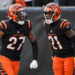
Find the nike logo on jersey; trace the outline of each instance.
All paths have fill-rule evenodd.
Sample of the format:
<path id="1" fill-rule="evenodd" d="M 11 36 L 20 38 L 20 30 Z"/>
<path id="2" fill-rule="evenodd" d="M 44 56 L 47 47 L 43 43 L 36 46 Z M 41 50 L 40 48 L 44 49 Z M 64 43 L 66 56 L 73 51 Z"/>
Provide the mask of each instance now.
<path id="1" fill-rule="evenodd" d="M 51 33 L 54 33 L 52 32 L 54 31 L 50 30 Z"/>
<path id="2" fill-rule="evenodd" d="M 17 31 L 18 35 L 20 32 L 21 31 Z"/>

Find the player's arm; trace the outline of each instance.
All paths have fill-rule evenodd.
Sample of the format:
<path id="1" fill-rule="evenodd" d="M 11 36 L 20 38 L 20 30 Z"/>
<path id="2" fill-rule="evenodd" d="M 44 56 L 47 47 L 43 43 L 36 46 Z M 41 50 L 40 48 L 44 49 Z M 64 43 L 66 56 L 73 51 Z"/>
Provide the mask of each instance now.
<path id="1" fill-rule="evenodd" d="M 3 37 L 4 33 L 3 31 L 0 31 L 0 39 Z"/>
<path id="2" fill-rule="evenodd" d="M 27 36 L 29 39 L 32 45 L 33 58 L 33 59 L 30 65 L 30 69 L 37 69 L 38 67 L 37 56 L 38 58 L 38 47 L 36 39 L 32 31 L 31 32 L 32 28 L 32 24 L 28 19 L 28 31 L 29 31 Z"/>
<path id="3" fill-rule="evenodd" d="M 75 33 L 73 29 L 69 30 L 71 31 L 66 31 L 65 34 L 68 38 L 73 38 L 75 35 Z"/>
<path id="4" fill-rule="evenodd" d="M 0 40 L 3 36 L 6 29 L 7 31 L 7 23 L 6 25 L 5 21 L 1 21 L 0 24 Z"/>
<path id="5" fill-rule="evenodd" d="M 60 25 L 60 28 L 65 35 L 74 42 L 75 42 L 75 33 L 73 29 L 71 28 L 70 24 L 67 20 L 63 20 Z"/>
<path id="6" fill-rule="evenodd" d="M 38 58 L 38 49 L 37 42 L 34 35 L 32 31 L 31 30 L 28 36 L 29 39 L 32 45 L 33 50 L 32 48 L 33 52 L 33 59 L 30 65 L 30 69 L 37 69 L 38 67 L 37 56 Z"/>
<path id="7" fill-rule="evenodd" d="M 70 38 L 70 39 L 74 45 L 75 47 L 75 31 L 71 29 L 70 31 L 65 32 L 65 35 L 69 38 Z M 75 55 L 75 51 L 74 51 L 74 55 Z M 74 49 L 73 49 L 74 50 Z"/>
<path id="8" fill-rule="evenodd" d="M 33 59 L 36 60 L 37 60 L 38 52 L 38 47 L 37 42 L 34 35 L 32 31 L 31 30 L 28 36 L 29 39 L 32 45 L 33 50 L 32 48 L 33 52 Z"/>
<path id="9" fill-rule="evenodd" d="M 70 31 L 66 31 L 65 34 L 68 38 L 70 38 L 72 42 L 75 42 L 75 32 L 72 28 Z"/>
<path id="10" fill-rule="evenodd" d="M 53 60 L 55 53 L 54 51 L 51 43 L 49 43 L 49 45 L 51 53 L 51 59 Z"/>

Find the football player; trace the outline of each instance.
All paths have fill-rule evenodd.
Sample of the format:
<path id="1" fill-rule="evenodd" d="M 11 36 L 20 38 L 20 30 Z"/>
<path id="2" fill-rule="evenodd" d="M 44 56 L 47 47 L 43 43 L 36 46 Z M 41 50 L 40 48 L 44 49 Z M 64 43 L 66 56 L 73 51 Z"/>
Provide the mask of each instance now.
<path id="1" fill-rule="evenodd" d="M 0 38 L 2 42 L 2 47 L 0 53 L 0 71 L 1 75 L 18 75 L 19 68 L 20 64 L 20 56 L 24 42 L 25 42 L 26 37 L 28 37 L 32 45 L 33 51 L 33 59 L 31 63 L 30 64 L 30 69 L 37 69 L 38 67 L 37 57 L 38 55 L 38 47 L 37 42 L 34 35 L 32 31 L 31 32 L 32 28 L 31 22 L 30 20 L 26 20 L 26 15 L 27 15 L 26 11 L 23 7 L 22 5 L 18 4 L 12 4 L 8 9 L 8 14 L 9 20 L 4 20 L 0 22 Z"/>
<path id="2" fill-rule="evenodd" d="M 53 63 L 53 67 L 54 75 L 73 75 L 73 69 L 74 57 L 73 53 L 72 42 L 75 42 L 75 34 L 71 26 L 69 21 L 65 19 L 61 19 L 61 9 L 59 5 L 55 3 L 50 3 L 46 5 L 44 9 L 44 23 L 43 25 L 48 35 L 49 42 L 50 44 L 50 48 L 52 55 Z"/>

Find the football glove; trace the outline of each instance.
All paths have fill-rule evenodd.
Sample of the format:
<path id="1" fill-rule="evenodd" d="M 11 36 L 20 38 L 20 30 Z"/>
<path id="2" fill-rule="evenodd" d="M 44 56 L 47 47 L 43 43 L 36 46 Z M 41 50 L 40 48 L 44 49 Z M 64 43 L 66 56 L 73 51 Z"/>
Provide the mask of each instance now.
<path id="1" fill-rule="evenodd" d="M 32 62 L 30 64 L 30 69 L 37 69 L 38 68 L 38 64 L 37 60 L 32 60 Z"/>

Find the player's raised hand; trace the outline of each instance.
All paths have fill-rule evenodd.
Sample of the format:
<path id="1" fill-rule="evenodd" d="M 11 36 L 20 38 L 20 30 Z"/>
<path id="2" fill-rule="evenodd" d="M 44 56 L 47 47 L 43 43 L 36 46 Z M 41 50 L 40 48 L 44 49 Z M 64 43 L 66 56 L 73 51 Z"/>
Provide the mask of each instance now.
<path id="1" fill-rule="evenodd" d="M 37 60 L 32 60 L 32 62 L 30 64 L 30 69 L 37 69 L 38 68 L 38 64 Z"/>

